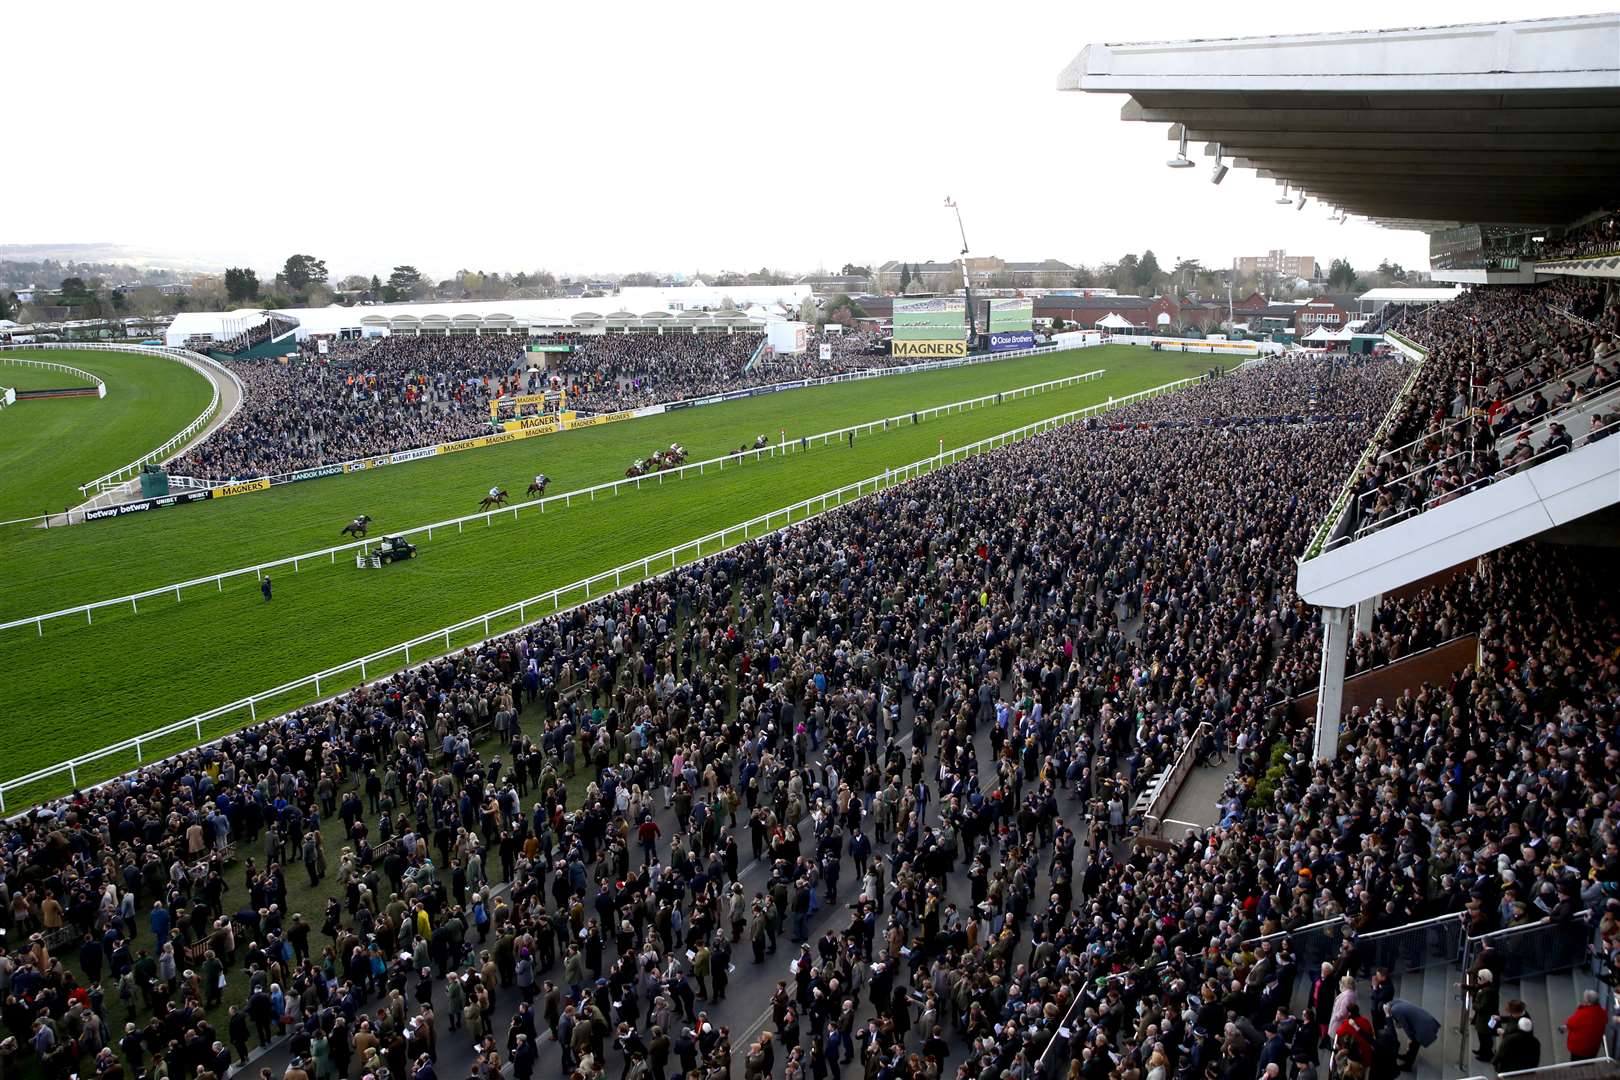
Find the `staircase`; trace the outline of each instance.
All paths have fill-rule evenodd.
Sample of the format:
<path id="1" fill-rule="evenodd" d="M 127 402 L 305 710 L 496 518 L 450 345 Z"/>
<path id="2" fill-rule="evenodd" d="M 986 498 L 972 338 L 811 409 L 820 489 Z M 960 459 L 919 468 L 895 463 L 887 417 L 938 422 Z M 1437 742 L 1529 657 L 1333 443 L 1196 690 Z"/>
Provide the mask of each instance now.
<path id="1" fill-rule="evenodd" d="M 760 341 L 742 370 L 746 373 L 753 369 L 763 354 L 768 344 L 768 337 L 762 335 Z"/>
<path id="2" fill-rule="evenodd" d="M 1470 1019 L 1464 1029 L 1460 926 L 1453 917 L 1362 936 L 1358 943 L 1358 996 L 1363 1016 L 1371 1016 L 1369 977 L 1376 966 L 1389 967 L 1396 997 L 1418 1005 L 1442 1022 L 1438 1041 L 1420 1051 L 1414 1069 L 1415 1080 L 1460 1080 L 1480 1077 L 1492 1080 L 1498 1075 L 1489 1063 L 1476 1061 L 1472 1055 L 1477 1044 Z M 1523 1001 L 1541 1047 L 1542 1068 L 1570 1062 L 1566 1039 L 1556 1029 L 1579 1005 L 1585 990 L 1596 989 L 1612 1002 L 1612 993 L 1588 970 L 1582 947 L 1577 965 L 1543 973 L 1541 968 L 1575 959 L 1568 946 L 1583 943 L 1579 933 L 1560 942 L 1544 940 L 1553 930 L 1548 926 L 1512 933 L 1517 943 L 1501 950 L 1500 997 L 1503 1006 L 1515 999 Z M 1291 1004 L 1297 1016 L 1309 1009 L 1310 985 L 1322 960 L 1336 955 L 1338 926 L 1293 934 L 1299 972 Z M 1470 942 L 1470 955 L 1477 955 L 1479 938 Z"/>

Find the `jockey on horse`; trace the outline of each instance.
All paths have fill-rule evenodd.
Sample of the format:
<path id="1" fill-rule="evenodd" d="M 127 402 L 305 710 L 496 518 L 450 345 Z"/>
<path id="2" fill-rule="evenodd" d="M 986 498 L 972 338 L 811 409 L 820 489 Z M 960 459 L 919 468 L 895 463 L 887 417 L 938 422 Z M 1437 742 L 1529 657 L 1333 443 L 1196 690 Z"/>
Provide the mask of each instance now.
<path id="1" fill-rule="evenodd" d="M 340 531 L 340 535 L 349 535 L 359 539 L 366 536 L 371 518 L 367 515 L 359 515 Z"/>
<path id="2" fill-rule="evenodd" d="M 543 495 L 549 483 L 549 477 L 543 473 L 537 473 L 528 489 L 528 494 L 533 495 Z"/>

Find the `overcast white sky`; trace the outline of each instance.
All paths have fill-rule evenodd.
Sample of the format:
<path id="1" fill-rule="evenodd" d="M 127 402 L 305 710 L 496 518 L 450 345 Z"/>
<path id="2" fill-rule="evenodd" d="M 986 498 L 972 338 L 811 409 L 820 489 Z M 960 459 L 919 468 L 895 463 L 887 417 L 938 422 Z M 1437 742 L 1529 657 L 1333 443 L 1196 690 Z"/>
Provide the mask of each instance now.
<path id="1" fill-rule="evenodd" d="M 1216 189 L 1204 169 L 1169 171 L 1164 126 L 1119 122 L 1124 97 L 1055 92 L 1056 74 L 1086 43 L 1351 29 L 1524 18 L 1528 5 L 1487 0 L 1298 5 L 876 2 L 846 3 L 392 2 L 286 0 L 278 5 L 87 3 L 72 10 L 31 3 L 7 12 L 0 62 L 16 136 L 40 152 L 0 162 L 0 243 L 115 242 L 274 267 L 293 250 L 324 256 L 334 274 L 381 272 L 406 261 L 437 277 L 460 268 L 565 272 L 839 267 L 842 263 L 950 257 L 957 242 L 942 196 L 961 203 L 974 253 L 1095 263 L 1151 247 L 1163 262 L 1193 256 L 1212 264 L 1273 247 L 1371 266 L 1384 257 L 1426 268 L 1426 237 L 1276 208 L 1272 184 L 1237 169 Z M 1535 16 L 1608 10 L 1607 3 L 1558 0 Z"/>

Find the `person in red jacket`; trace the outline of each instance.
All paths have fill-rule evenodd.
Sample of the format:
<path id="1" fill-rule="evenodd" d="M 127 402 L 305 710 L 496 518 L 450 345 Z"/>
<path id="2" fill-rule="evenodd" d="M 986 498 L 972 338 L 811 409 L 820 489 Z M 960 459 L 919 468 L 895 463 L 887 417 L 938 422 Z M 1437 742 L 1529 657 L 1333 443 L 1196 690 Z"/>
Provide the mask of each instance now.
<path id="1" fill-rule="evenodd" d="M 1572 1060 L 1590 1059 L 1598 1056 L 1603 1048 L 1608 1021 L 1607 1010 L 1600 1004 L 1597 990 L 1586 990 L 1582 1002 L 1558 1029 L 1567 1036 L 1566 1044 Z"/>
<path id="2" fill-rule="evenodd" d="M 1359 1004 L 1352 1003 L 1348 1007 L 1347 1015 L 1334 1032 L 1335 1047 L 1341 1052 L 1350 1052 L 1363 1067 L 1370 1067 L 1373 1061 L 1375 1031 L 1369 1019 L 1360 1015 Z"/>

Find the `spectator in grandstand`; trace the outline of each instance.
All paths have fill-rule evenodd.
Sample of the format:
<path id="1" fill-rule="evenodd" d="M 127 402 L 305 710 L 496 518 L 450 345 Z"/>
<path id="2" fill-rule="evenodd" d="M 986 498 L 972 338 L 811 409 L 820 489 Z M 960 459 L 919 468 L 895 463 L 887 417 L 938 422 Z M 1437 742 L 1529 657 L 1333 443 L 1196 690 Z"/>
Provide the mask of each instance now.
<path id="1" fill-rule="evenodd" d="M 730 1066 L 729 1020 L 751 1021 L 777 974 L 761 975 L 741 1007 L 695 976 L 727 971 L 736 926 L 769 949 L 792 924 L 807 939 L 766 1018 L 772 1056 L 826 1068 L 856 1053 L 874 1075 L 1029 1074 L 1043 1058 L 1088 1077 L 1215 1068 L 1246 1080 L 1283 1061 L 1318 1062 L 1315 1020 L 1295 1010 L 1300 959 L 1288 938 L 1258 946 L 1258 935 L 1342 914 L 1361 931 L 1461 911 L 1483 929 L 1515 917 L 1501 886 L 1511 880 L 1532 910 L 1579 922 L 1586 870 L 1620 877 L 1606 733 L 1619 687 L 1612 588 L 1538 552 L 1482 559 L 1458 623 L 1481 613 L 1482 662 L 1450 688 L 1424 688 L 1349 719 L 1339 760 L 1313 763 L 1305 725 L 1276 707 L 1314 683 L 1320 631 L 1291 590 L 1298 553 L 1402 380 L 1399 364 L 1268 364 L 978 457 L 531 627 L 394 676 L 27 815 L 0 846 L 5 884 L 33 919 L 47 888 L 65 895 L 66 927 L 104 942 L 110 976 L 132 975 L 133 1008 L 163 1030 L 203 1016 L 180 959 L 211 948 L 253 1002 L 280 994 L 292 1053 L 320 1037 L 372 1074 L 430 1055 L 440 1004 L 477 1044 L 480 1075 L 503 1065 L 489 1023 L 547 977 L 545 1069 L 633 1067 L 644 1050 L 714 1074 Z M 1164 845 L 1123 852 L 1133 799 L 1204 722 L 1243 754 L 1223 826 Z M 318 940 L 301 949 L 284 869 L 311 831 L 338 844 Z M 30 1015 L 65 1016 L 80 976 L 44 943 L 16 958 Z M 1323 961 L 1329 988 L 1364 971 L 1349 934 Z M 154 899 L 175 914 L 141 956 L 134 913 Z M 1265 786 L 1273 729 L 1289 756 Z M 1404 610 L 1407 624 L 1447 608 L 1431 597 Z M 745 862 L 735 830 L 746 828 L 759 857 Z"/>
<path id="2" fill-rule="evenodd" d="M 1367 469 L 1357 478 L 1352 510 L 1352 534 L 1361 534 L 1451 500 L 1493 480 L 1584 445 L 1587 435 L 1577 444 L 1563 421 L 1595 410 L 1591 400 L 1620 386 L 1620 295 L 1581 279 L 1563 279 L 1538 287 L 1477 289 L 1450 303 L 1399 315 L 1393 322 L 1431 352 Z"/>

